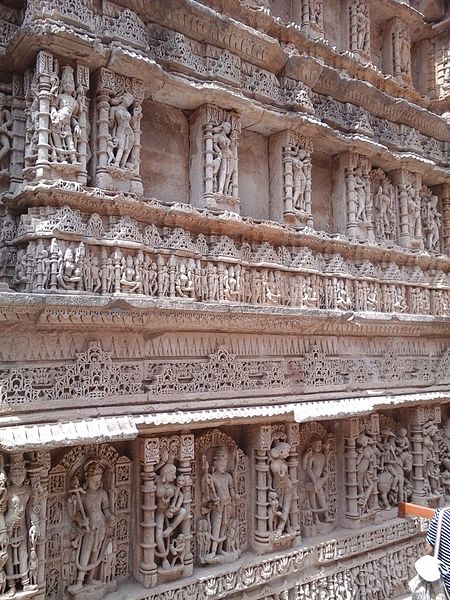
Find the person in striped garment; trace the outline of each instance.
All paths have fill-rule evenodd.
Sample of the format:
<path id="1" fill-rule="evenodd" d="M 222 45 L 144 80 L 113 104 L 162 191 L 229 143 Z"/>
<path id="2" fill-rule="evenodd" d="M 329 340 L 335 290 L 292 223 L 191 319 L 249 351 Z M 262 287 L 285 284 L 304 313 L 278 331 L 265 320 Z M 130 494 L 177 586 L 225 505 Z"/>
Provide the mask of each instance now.
<path id="1" fill-rule="evenodd" d="M 438 558 L 440 562 L 440 570 L 447 597 L 450 599 L 450 510 L 444 510 L 441 533 L 439 544 L 439 549 Z M 434 548 L 436 541 L 436 535 L 440 510 L 437 510 L 434 515 L 430 523 L 426 539 L 425 554 L 430 555 L 434 554 Z"/>

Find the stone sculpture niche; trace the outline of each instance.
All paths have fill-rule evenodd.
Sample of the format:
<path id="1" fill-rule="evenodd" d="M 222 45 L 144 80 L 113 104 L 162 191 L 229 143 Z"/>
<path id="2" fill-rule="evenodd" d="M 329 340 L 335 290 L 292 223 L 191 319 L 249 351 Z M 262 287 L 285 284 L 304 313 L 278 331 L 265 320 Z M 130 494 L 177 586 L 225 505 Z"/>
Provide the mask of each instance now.
<path id="1" fill-rule="evenodd" d="M 355 55 L 361 59 L 366 60 L 370 57 L 370 19 L 369 12 L 366 0 L 352 0 L 348 7 L 348 15 L 349 19 L 348 23 L 349 29 L 349 48 Z"/>
<path id="2" fill-rule="evenodd" d="M 38 55 L 35 70 L 25 73 L 25 113 L 26 117 L 25 134 L 25 162 L 24 177 L 32 181 L 61 179 L 87 184 L 87 164 L 90 159 L 88 105 L 87 93 L 89 88 L 89 69 L 78 63 L 73 67 L 69 65 L 60 65 L 59 60 L 51 54 L 42 51 Z"/>
<path id="3" fill-rule="evenodd" d="M 386 246 L 390 247 L 398 243 L 398 220 L 397 197 L 396 189 L 385 174 L 381 169 L 375 169 L 370 172 L 372 201 L 372 219 L 374 236 L 376 241 Z"/>
<path id="4" fill-rule="evenodd" d="M 233 440 L 219 430 L 214 430 L 203 435 L 196 441 L 195 490 L 194 504 L 196 560 L 201 565 L 213 565 L 234 562 L 247 547 L 247 511 L 248 471 L 247 460 L 243 452 Z"/>
<path id="5" fill-rule="evenodd" d="M 238 185 L 238 140 L 241 128 L 240 118 L 237 113 L 225 110 L 212 105 L 204 105 L 193 114 L 190 125 L 192 154 L 191 159 L 191 172 L 192 204 L 200 207 L 205 206 L 214 210 L 227 210 L 239 213 L 240 203 Z"/>
<path id="6" fill-rule="evenodd" d="M 73 448 L 50 472 L 47 517 L 48 524 L 46 568 L 46 598 L 53 599 L 99 600 L 108 593 L 115 590 L 119 582 L 127 579 L 130 530 L 130 486 L 131 464 L 127 457 L 120 456 L 113 447 L 106 445 L 93 445 Z"/>
<path id="7" fill-rule="evenodd" d="M 439 206 L 439 197 L 432 192 L 428 187 L 423 186 L 420 193 L 421 203 L 421 225 L 425 250 L 431 253 L 439 254 L 441 250 L 441 237 L 442 215 Z"/>
<path id="8" fill-rule="evenodd" d="M 140 139 L 141 135 L 140 126 L 142 111 L 142 103 L 144 96 L 142 81 L 133 78 L 129 78 L 118 75 L 106 69 L 102 68 L 99 73 L 96 89 L 95 111 L 97 116 L 94 153 L 95 157 L 95 185 L 103 189 L 142 194 L 143 190 L 140 174 Z"/>
<path id="9" fill-rule="evenodd" d="M 311 160 L 312 142 L 296 132 L 287 130 L 272 136 L 270 140 L 271 195 L 273 199 L 282 198 L 283 205 L 281 211 L 273 204 L 272 209 L 273 217 L 290 224 L 313 227 L 313 221 L 311 203 L 311 190 L 312 182 L 311 178 L 312 166 Z"/>
<path id="10" fill-rule="evenodd" d="M 41 482 L 41 466 L 34 455 L 28 460 L 21 454 L 13 454 L 6 461 L 1 456 L 0 463 L 0 596 L 7 597 L 31 598 L 36 595 L 42 587 L 42 579 L 44 556 L 45 524 L 42 517 L 45 498 Z M 6 473 L 4 462 L 10 462 L 6 467 Z"/>
<path id="11" fill-rule="evenodd" d="M 299 442 L 298 431 L 298 425 L 294 424 L 275 426 L 261 426 L 258 431 L 253 442 L 254 450 L 254 470 L 256 478 L 254 529 L 254 537 L 253 544 L 256 550 L 262 552 L 270 552 L 274 550 L 291 546 L 295 540 L 300 539 L 300 527 L 298 497 L 298 477 L 299 461 L 298 446 Z"/>
<path id="12" fill-rule="evenodd" d="M 192 470 L 194 454 L 194 440 L 192 435 L 175 435 L 171 437 L 142 439 L 140 448 L 141 470 L 141 518 L 142 528 L 140 532 L 140 560 L 137 578 L 144 586 L 148 587 L 192 574 L 193 566 L 192 541 L 192 516 L 191 511 L 192 489 Z"/>
<path id="13" fill-rule="evenodd" d="M 346 498 L 346 521 L 351 528 L 359 528 L 362 523 L 375 522 L 379 507 L 377 491 L 377 445 L 380 431 L 378 414 L 373 414 L 368 417 L 352 417 L 346 424 L 347 430 L 345 434 L 345 462 Z"/>
<path id="14" fill-rule="evenodd" d="M 411 44 L 410 35 L 406 25 L 400 18 L 396 17 L 388 22 L 384 29 L 383 61 L 386 72 L 391 73 L 402 85 L 409 86 L 412 84 L 411 67 Z"/>
<path id="15" fill-rule="evenodd" d="M 328 432 L 322 424 L 314 422 L 306 425 L 300 430 L 299 455 L 300 459 L 299 482 L 300 495 L 299 500 L 302 535 L 306 537 L 312 537 L 332 531 L 337 512 L 336 450 L 336 444 L 334 436 Z"/>
<path id="16" fill-rule="evenodd" d="M 412 495 L 412 478 L 413 456 L 411 449 L 410 435 L 408 428 L 381 414 L 380 419 L 380 434 L 376 449 L 377 455 L 377 484 L 379 505 L 381 510 L 397 510 L 398 502 L 406 502 L 410 500 Z"/>
<path id="17" fill-rule="evenodd" d="M 345 198 L 345 207 L 342 206 L 342 215 L 346 215 L 346 222 L 337 223 L 338 227 L 346 230 L 347 235 L 351 238 L 363 241 L 374 241 L 372 210 L 372 200 L 370 174 L 371 168 L 370 161 L 364 156 L 352 153 L 347 153 L 340 156 L 337 168 L 337 183 L 335 187 L 334 194 L 337 202 L 342 204 L 341 198 Z"/>

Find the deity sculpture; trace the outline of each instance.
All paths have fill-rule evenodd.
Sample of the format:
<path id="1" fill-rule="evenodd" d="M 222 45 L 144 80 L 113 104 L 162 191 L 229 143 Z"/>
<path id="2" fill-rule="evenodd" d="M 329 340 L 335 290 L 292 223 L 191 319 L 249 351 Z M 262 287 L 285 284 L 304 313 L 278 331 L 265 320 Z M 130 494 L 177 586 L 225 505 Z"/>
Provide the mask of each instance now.
<path id="1" fill-rule="evenodd" d="M 364 52 L 370 52 L 370 30 L 369 17 L 367 7 L 363 0 L 358 0 L 352 11 L 352 18 L 354 29 L 354 37 L 352 46 L 352 50 L 358 50 Z"/>
<path id="2" fill-rule="evenodd" d="M 358 503 L 362 515 L 366 514 L 371 508 L 371 497 L 375 489 L 376 475 L 376 454 L 373 445 L 373 439 L 364 433 L 361 433 L 356 440 L 356 450 L 357 456 L 356 460 L 357 478 Z"/>
<path id="3" fill-rule="evenodd" d="M 356 195 L 356 220 L 366 222 L 367 220 L 366 205 L 367 201 L 366 194 L 366 182 L 360 170 L 358 168 L 354 173 L 354 183 Z"/>
<path id="4" fill-rule="evenodd" d="M 182 561 L 186 548 L 186 541 L 181 531 L 175 538 L 173 535 L 177 528 L 187 517 L 187 512 L 183 505 L 184 499 L 184 495 L 179 482 L 177 482 L 177 468 L 173 462 L 168 462 L 162 466 L 156 479 L 156 493 L 155 530 L 156 552 L 158 557 L 162 559 L 162 568 L 166 570 L 174 566 L 177 561 Z"/>
<path id="5" fill-rule="evenodd" d="M 287 442 L 281 441 L 277 441 L 270 450 L 269 455 L 269 465 L 272 483 L 270 490 L 274 493 L 272 501 L 276 500 L 277 505 L 276 518 L 277 525 L 273 532 L 273 536 L 276 538 L 286 533 L 291 534 L 295 533 L 291 526 L 289 519 L 293 500 L 293 486 L 287 462 L 291 447 Z"/>
<path id="6" fill-rule="evenodd" d="M 4 516 L 7 544 L 7 557 L 5 566 L 8 591 L 8 596 L 12 597 L 16 594 L 17 584 L 21 584 L 24 591 L 35 589 L 30 583 L 29 572 L 28 527 L 32 525 L 38 526 L 30 501 L 31 493 L 31 486 L 26 480 L 26 468 L 22 457 L 17 455 L 12 457 L 12 461 L 9 476 L 9 483 L 6 494 L 6 511 Z"/>
<path id="7" fill-rule="evenodd" d="M 410 234 L 412 238 L 420 238 L 422 234 L 421 227 L 421 200 L 414 185 L 410 182 L 406 187 L 408 210 L 410 226 Z"/>
<path id="8" fill-rule="evenodd" d="M 422 229 L 424 236 L 425 248 L 430 252 L 435 252 L 439 251 L 440 233 L 440 229 L 442 222 L 442 215 L 438 209 L 438 197 L 434 195 L 429 196 L 431 197 L 425 196 L 422 201 Z"/>
<path id="9" fill-rule="evenodd" d="M 379 499 L 381 508 L 389 509 L 392 506 L 396 506 L 399 501 L 405 501 L 405 480 L 404 473 L 396 445 L 396 435 L 388 429 L 384 429 L 381 433 L 381 441 L 379 445 L 378 486 Z"/>
<path id="10" fill-rule="evenodd" d="M 75 256 L 72 248 L 68 247 L 66 249 L 63 257 L 59 253 L 58 266 L 57 281 L 60 287 L 67 290 L 80 289 L 82 278 L 83 263 L 85 252 L 83 243 L 80 244 L 76 251 Z"/>
<path id="11" fill-rule="evenodd" d="M 138 120 L 140 115 L 136 112 L 138 107 L 131 108 L 134 102 L 134 98 L 132 94 L 127 92 L 117 98 L 111 99 L 111 106 L 109 114 L 109 124 L 110 134 L 108 150 L 108 164 L 123 169 L 129 169 L 133 170 L 138 166 L 133 163 L 132 157 L 132 153 L 135 142 L 135 132 L 138 125 Z"/>
<path id="12" fill-rule="evenodd" d="M 104 470 L 100 462 L 93 460 L 88 460 L 84 466 L 85 486 L 80 488 L 78 477 L 73 477 L 68 503 L 69 513 L 73 523 L 75 534 L 72 544 L 76 551 L 76 582 L 68 588 L 70 593 L 75 596 L 81 592 L 87 587 L 103 587 L 103 582 L 98 580 L 99 571 L 110 544 L 110 540 L 115 523 L 115 516 L 111 513 L 108 493 L 103 487 Z"/>
<path id="13" fill-rule="evenodd" d="M 5 175 L 9 172 L 9 157 L 11 148 L 13 119 L 7 103 L 7 97 L 5 93 L 0 92 L 0 176 Z"/>
<path id="14" fill-rule="evenodd" d="M 293 193 L 292 204 L 295 210 L 302 211 L 306 211 L 307 209 L 305 205 L 306 198 L 305 198 L 311 165 L 311 160 L 306 150 L 302 148 L 299 148 L 297 154 L 292 156 L 293 184 Z"/>
<path id="15" fill-rule="evenodd" d="M 231 187 L 233 174 L 236 167 L 232 146 L 231 133 L 232 127 L 230 121 L 224 121 L 220 124 L 212 129 L 213 137 L 213 151 L 214 155 L 213 162 L 213 176 L 215 181 L 214 192 L 223 195 L 232 195 Z"/>
<path id="16" fill-rule="evenodd" d="M 121 263 L 121 280 L 120 278 L 121 291 L 125 293 L 129 293 L 140 292 L 141 286 L 141 282 L 136 264 L 131 255 L 127 255 L 126 258 L 122 256 Z"/>
<path id="17" fill-rule="evenodd" d="M 66 66 L 62 68 L 60 83 L 56 74 L 54 76 L 54 82 L 51 91 L 52 97 L 50 108 L 50 120 L 51 158 L 52 162 L 59 162 L 75 164 L 79 162 L 79 158 L 77 152 L 77 145 L 81 136 L 80 119 L 80 114 L 84 107 L 83 102 L 80 97 L 75 91 L 75 86 L 74 75 L 72 67 Z"/>
<path id="18" fill-rule="evenodd" d="M 320 522 L 330 522 L 328 511 L 329 507 L 326 492 L 326 486 L 329 478 L 328 469 L 329 451 L 330 449 L 329 444 L 323 444 L 322 440 L 317 434 L 311 437 L 309 447 L 303 455 L 302 464 L 303 469 L 306 475 L 306 490 L 313 517 L 314 524 L 320 524 Z"/>
<path id="19" fill-rule="evenodd" d="M 379 184 L 377 189 L 374 195 L 374 199 L 373 203 L 374 211 L 373 219 L 376 239 L 380 241 L 396 241 L 396 232 L 397 220 L 393 205 L 392 199 L 389 190 L 388 183 L 383 179 Z"/>
<path id="20" fill-rule="evenodd" d="M 236 536 L 237 532 L 232 526 L 236 519 L 236 503 L 238 499 L 235 480 L 237 461 L 237 455 L 235 459 L 235 464 L 231 474 L 228 469 L 229 453 L 227 446 L 221 446 L 214 451 L 212 472 L 210 472 L 207 458 L 203 455 L 202 464 L 201 490 L 202 496 L 202 510 L 203 518 L 199 520 L 198 525 L 203 554 L 199 551 L 200 561 L 207 563 L 220 562 L 220 557 L 230 553 L 235 553 L 232 548 L 237 548 Z"/>

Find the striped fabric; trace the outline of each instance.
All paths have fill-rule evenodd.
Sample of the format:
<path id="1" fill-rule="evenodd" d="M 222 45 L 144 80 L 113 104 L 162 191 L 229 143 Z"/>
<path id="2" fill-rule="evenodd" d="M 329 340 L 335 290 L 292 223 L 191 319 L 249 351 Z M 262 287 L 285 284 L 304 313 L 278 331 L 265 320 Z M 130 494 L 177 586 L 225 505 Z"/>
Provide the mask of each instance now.
<path id="1" fill-rule="evenodd" d="M 441 572 L 447 594 L 450 595 L 450 509 L 444 510 L 441 533 L 438 558 L 441 562 Z M 426 541 L 434 547 L 436 539 L 437 527 L 440 510 L 437 510 L 430 524 L 427 535 Z"/>

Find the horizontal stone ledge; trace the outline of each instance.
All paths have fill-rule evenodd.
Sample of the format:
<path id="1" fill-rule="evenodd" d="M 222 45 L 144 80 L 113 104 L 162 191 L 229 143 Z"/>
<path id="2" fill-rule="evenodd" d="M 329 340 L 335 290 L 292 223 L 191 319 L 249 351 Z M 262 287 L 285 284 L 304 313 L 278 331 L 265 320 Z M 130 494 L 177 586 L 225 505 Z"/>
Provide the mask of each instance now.
<path id="1" fill-rule="evenodd" d="M 166 413 L 116 417 L 104 417 L 93 419 L 82 419 L 63 422 L 31 425 L 19 425 L 0 428 L 0 450 L 8 452 L 22 452 L 45 448 L 49 449 L 89 443 L 101 443 L 135 439 L 143 429 L 175 426 L 180 427 L 194 427 L 200 423 L 207 426 L 217 422 L 223 422 L 275 417 L 291 415 L 296 423 L 305 423 L 320 420 L 341 419 L 369 414 L 373 411 L 401 406 L 450 400 L 450 390 L 443 391 L 396 395 L 381 395 L 377 396 L 270 406 L 243 407 L 190 411 L 177 411 Z"/>

